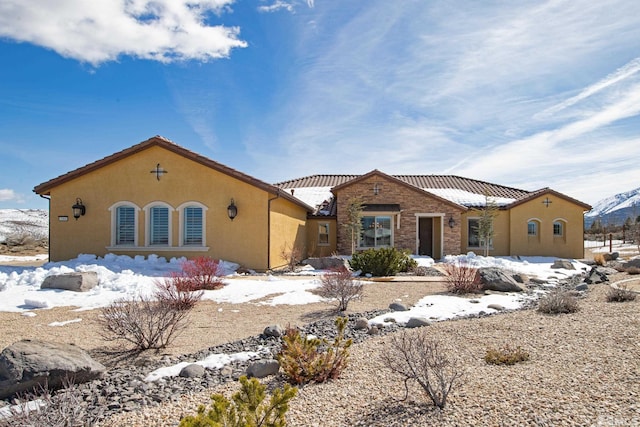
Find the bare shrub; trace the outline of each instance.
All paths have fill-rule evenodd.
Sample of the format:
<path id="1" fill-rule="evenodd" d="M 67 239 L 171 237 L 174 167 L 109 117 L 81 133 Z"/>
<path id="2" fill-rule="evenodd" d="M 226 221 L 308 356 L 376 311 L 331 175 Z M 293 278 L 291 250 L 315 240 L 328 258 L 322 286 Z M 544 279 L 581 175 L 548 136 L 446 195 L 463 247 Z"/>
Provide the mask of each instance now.
<path id="1" fill-rule="evenodd" d="M 344 332 L 348 319 L 339 317 L 335 321 L 338 333 L 331 346 L 325 339 L 311 338 L 301 336 L 300 331 L 294 328 L 287 328 L 283 338 L 282 349 L 277 357 L 284 375 L 291 384 L 304 384 L 312 382 L 321 383 L 331 379 L 338 378 L 347 365 L 349 353 L 349 348 L 352 344 L 352 339 L 344 340 Z M 321 347 L 325 348 L 324 352 Z"/>
<path id="2" fill-rule="evenodd" d="M 219 261 L 209 257 L 202 256 L 186 261 L 181 264 L 181 271 L 172 273 L 171 278 L 177 289 L 181 291 L 214 290 L 221 289 L 224 285 L 221 279 L 222 273 L 222 269 L 220 266 Z"/>
<path id="3" fill-rule="evenodd" d="M 44 426 L 59 427 L 79 427 L 96 424 L 101 413 L 89 415 L 85 400 L 71 380 L 67 379 L 63 383 L 64 388 L 53 394 L 49 391 L 46 385 L 41 386 L 39 391 L 22 395 L 15 399 L 17 403 L 9 408 L 10 414 L 4 417 L 0 414 L 0 427 L 40 427 Z"/>
<path id="4" fill-rule="evenodd" d="M 155 298 L 165 304 L 177 310 L 190 310 L 201 300 L 204 290 L 187 290 L 192 288 L 191 284 L 185 284 L 183 277 L 178 274 L 173 274 L 168 278 L 156 281 L 156 285 Z"/>
<path id="5" fill-rule="evenodd" d="M 569 292 L 555 289 L 540 299 L 538 303 L 538 311 L 547 314 L 552 314 L 573 313 L 579 310 L 577 299 Z"/>
<path id="6" fill-rule="evenodd" d="M 141 295 L 130 301 L 123 299 L 117 300 L 101 310 L 102 314 L 99 319 L 102 327 L 102 336 L 109 341 L 123 341 L 131 345 L 135 351 L 165 348 L 172 342 L 176 335 L 186 327 L 189 310 L 177 309 L 172 303 L 166 303 L 161 300 L 154 300 L 150 297 Z"/>
<path id="7" fill-rule="evenodd" d="M 383 362 L 387 368 L 404 378 L 406 393 L 405 400 L 409 395 L 408 382 L 413 381 L 417 382 L 434 405 L 439 408 L 444 408 L 449 394 L 460 381 L 464 374 L 463 365 L 456 356 L 456 349 L 450 348 L 437 339 L 428 337 L 426 330 L 411 332 L 404 330 L 400 333 L 394 335 L 391 339 L 390 345 L 383 354 Z"/>
<path id="8" fill-rule="evenodd" d="M 529 360 L 529 354 L 519 346 L 514 348 L 507 344 L 500 349 L 492 348 L 487 349 L 484 359 L 486 363 L 498 365 L 513 365 L 517 363 Z"/>
<path id="9" fill-rule="evenodd" d="M 445 277 L 445 284 L 449 292 L 459 294 L 474 293 L 480 291 L 482 286 L 478 272 L 478 268 L 469 263 L 459 261 L 444 264 L 444 269 L 447 274 Z"/>
<path id="10" fill-rule="evenodd" d="M 302 261 L 303 257 L 303 253 L 302 249 L 295 245 L 291 245 L 285 244 L 281 249 L 281 257 L 286 260 L 286 266 L 287 270 L 292 272 L 295 271 L 295 267 Z"/>
<path id="11" fill-rule="evenodd" d="M 337 304 L 337 311 L 345 311 L 350 301 L 355 300 L 359 300 L 362 298 L 363 284 L 354 279 L 350 271 L 346 267 L 341 267 L 333 270 L 321 276 L 321 285 L 317 293 L 324 298 L 328 298 Z"/>
<path id="12" fill-rule="evenodd" d="M 611 286 L 608 290 L 606 294 L 606 298 L 607 302 L 621 302 L 634 301 L 636 298 L 636 293 L 628 289 L 628 287 L 622 285 L 618 287 Z"/>
<path id="13" fill-rule="evenodd" d="M 603 266 L 606 264 L 606 261 L 603 253 L 598 253 L 594 255 L 594 261 L 596 265 Z"/>

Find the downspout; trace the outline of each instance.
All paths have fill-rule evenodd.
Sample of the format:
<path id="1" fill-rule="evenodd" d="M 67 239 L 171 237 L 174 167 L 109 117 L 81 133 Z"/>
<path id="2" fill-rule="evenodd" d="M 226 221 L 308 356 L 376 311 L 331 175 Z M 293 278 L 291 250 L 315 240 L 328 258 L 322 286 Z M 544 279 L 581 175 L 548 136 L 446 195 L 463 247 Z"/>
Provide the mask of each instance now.
<path id="1" fill-rule="evenodd" d="M 271 269 L 270 268 L 270 249 L 271 241 L 270 224 L 271 202 L 276 199 L 280 198 L 280 188 L 278 188 L 275 197 L 268 199 L 267 223 L 267 228 L 268 226 L 267 233 L 267 270 Z"/>
<path id="2" fill-rule="evenodd" d="M 51 199 L 45 195 L 39 194 L 40 197 L 46 199 L 48 202 L 49 213 L 48 224 L 48 261 L 51 262 L 51 240 L 50 242 L 51 234 L 51 208 L 50 203 Z"/>

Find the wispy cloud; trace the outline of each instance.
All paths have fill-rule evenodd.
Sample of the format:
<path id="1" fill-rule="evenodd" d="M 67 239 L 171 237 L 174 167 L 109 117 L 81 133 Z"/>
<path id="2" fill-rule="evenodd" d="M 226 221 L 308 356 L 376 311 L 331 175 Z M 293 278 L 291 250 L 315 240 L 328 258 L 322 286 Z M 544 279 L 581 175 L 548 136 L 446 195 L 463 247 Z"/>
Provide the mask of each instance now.
<path id="1" fill-rule="evenodd" d="M 23 203 L 24 201 L 24 197 L 13 190 L 11 189 L 0 189 L 0 202 L 10 202 Z"/>
<path id="2" fill-rule="evenodd" d="M 115 2 L 111 0 L 61 0 L 53 2 L 46 0 L 3 0 L 0 4 L 0 35 L 21 42 L 29 42 L 55 51 L 62 56 L 97 65 L 104 62 L 116 60 L 123 55 L 166 63 L 184 60 L 205 61 L 229 56 L 231 49 L 246 47 L 247 43 L 239 38 L 239 28 L 220 25 L 208 25 L 210 20 L 228 10 L 234 0 L 135 0 L 123 2 Z"/>
<path id="3" fill-rule="evenodd" d="M 265 13 L 270 13 L 279 11 L 284 10 L 295 14 L 296 7 L 302 2 L 299 0 L 286 1 L 284 0 L 261 0 L 264 4 L 258 6 L 257 11 Z M 309 8 L 313 8 L 315 4 L 314 0 L 306 0 L 306 4 Z"/>

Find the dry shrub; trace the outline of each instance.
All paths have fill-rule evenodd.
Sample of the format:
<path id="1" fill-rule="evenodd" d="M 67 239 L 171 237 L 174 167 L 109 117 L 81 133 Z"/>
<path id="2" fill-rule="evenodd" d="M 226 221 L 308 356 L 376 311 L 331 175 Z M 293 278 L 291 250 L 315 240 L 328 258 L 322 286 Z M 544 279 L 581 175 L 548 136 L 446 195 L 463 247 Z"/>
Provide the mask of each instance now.
<path id="1" fill-rule="evenodd" d="M 606 261 L 603 253 L 598 253 L 594 255 L 594 261 L 596 265 L 603 266 L 606 264 Z"/>
<path id="2" fill-rule="evenodd" d="M 451 348 L 434 338 L 430 338 L 425 330 L 411 332 L 404 330 L 400 333 L 394 335 L 391 339 L 390 345 L 383 354 L 383 362 L 387 368 L 403 377 L 406 391 L 405 400 L 409 395 L 408 384 L 409 380 L 417 382 L 434 405 L 439 408 L 444 408 L 449 394 L 460 381 L 464 374 L 464 366 L 457 357 L 457 349 Z"/>
<path id="3" fill-rule="evenodd" d="M 478 272 L 478 268 L 468 263 L 457 260 L 453 263 L 448 263 L 444 264 L 444 269 L 447 274 L 445 277 L 445 284 L 449 292 L 459 294 L 474 293 L 480 291 L 482 286 Z"/>
<path id="4" fill-rule="evenodd" d="M 346 367 L 349 354 L 348 348 L 352 345 L 352 339 L 344 340 L 344 332 L 348 319 L 344 317 L 338 317 L 335 322 L 338 334 L 331 345 L 325 339 L 311 338 L 301 336 L 300 331 L 294 328 L 287 328 L 283 338 L 282 349 L 277 357 L 284 375 L 291 384 L 306 384 L 311 382 L 320 383 L 337 378 Z M 324 352 L 321 347 L 325 348 Z"/>
<path id="5" fill-rule="evenodd" d="M 171 277 L 177 289 L 181 291 L 212 290 L 216 290 L 225 286 L 221 279 L 222 274 L 222 270 L 219 264 L 219 261 L 209 257 L 202 256 L 186 261 L 181 264 L 181 271 L 172 273 Z"/>
<path id="6" fill-rule="evenodd" d="M 507 344 L 499 349 L 491 348 L 487 349 L 484 359 L 486 363 L 498 365 L 513 365 L 517 363 L 529 360 L 529 354 L 519 346 L 514 348 Z"/>
<path id="7" fill-rule="evenodd" d="M 330 271 L 321 277 L 321 285 L 317 293 L 324 298 L 327 298 L 336 303 L 338 311 L 345 311 L 350 301 L 355 300 L 360 300 L 362 297 L 363 284 L 354 279 L 350 271 L 345 267 L 341 267 Z"/>
<path id="8" fill-rule="evenodd" d="M 164 303 L 177 310 L 191 310 L 201 299 L 204 292 L 203 290 L 198 290 L 190 291 L 184 289 L 191 289 L 191 286 L 185 286 L 181 280 L 183 279 L 173 274 L 171 276 L 155 283 L 156 287 L 155 295 L 156 299 Z"/>
<path id="9" fill-rule="evenodd" d="M 540 299 L 538 303 L 538 311 L 547 314 L 552 314 L 573 313 L 579 310 L 577 298 L 570 293 L 566 291 L 555 289 Z"/>
<path id="10" fill-rule="evenodd" d="M 632 266 L 626 269 L 625 272 L 630 275 L 636 275 L 640 274 L 640 268 Z"/>
<path id="11" fill-rule="evenodd" d="M 285 244 L 281 249 L 281 257 L 286 260 L 286 266 L 287 270 L 292 272 L 295 271 L 295 267 L 302 261 L 303 257 L 303 253 L 302 249 L 295 245 L 289 245 Z"/>
<path id="12" fill-rule="evenodd" d="M 628 289 L 625 285 L 620 285 L 622 286 L 616 287 L 610 286 L 606 294 L 606 298 L 607 302 L 621 302 L 634 301 L 636 298 L 636 293 Z"/>

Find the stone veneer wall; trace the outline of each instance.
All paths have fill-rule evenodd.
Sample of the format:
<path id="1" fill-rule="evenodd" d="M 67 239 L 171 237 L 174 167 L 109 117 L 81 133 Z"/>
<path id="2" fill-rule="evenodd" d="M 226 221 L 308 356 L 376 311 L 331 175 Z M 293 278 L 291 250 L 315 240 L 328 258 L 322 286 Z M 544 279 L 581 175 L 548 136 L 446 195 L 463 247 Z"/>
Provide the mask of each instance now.
<path id="1" fill-rule="evenodd" d="M 350 201 L 359 196 L 364 204 L 399 204 L 401 212 L 400 229 L 397 229 L 397 215 L 393 220 L 394 246 L 399 249 L 409 249 L 412 253 L 416 253 L 416 244 L 417 220 L 416 213 L 423 214 L 434 213 L 445 214 L 444 218 L 443 251 L 444 255 L 453 254 L 459 254 L 461 249 L 461 209 L 453 205 L 431 197 L 423 192 L 406 185 L 377 176 L 373 176 L 342 188 L 336 193 L 337 203 L 337 216 L 338 230 L 337 249 L 340 254 L 350 254 L 351 248 L 351 241 L 344 227 L 339 226 L 346 222 L 346 209 Z M 456 224 L 453 228 L 449 228 L 448 221 L 452 215 Z M 374 196 L 373 187 L 377 184 L 380 190 L 378 194 Z M 440 254 L 433 254 L 437 257 Z"/>

